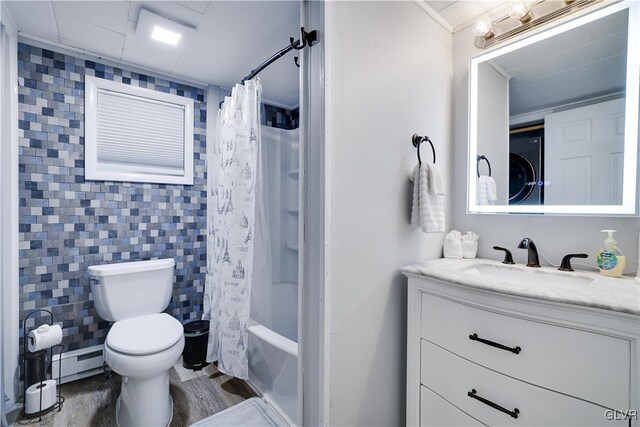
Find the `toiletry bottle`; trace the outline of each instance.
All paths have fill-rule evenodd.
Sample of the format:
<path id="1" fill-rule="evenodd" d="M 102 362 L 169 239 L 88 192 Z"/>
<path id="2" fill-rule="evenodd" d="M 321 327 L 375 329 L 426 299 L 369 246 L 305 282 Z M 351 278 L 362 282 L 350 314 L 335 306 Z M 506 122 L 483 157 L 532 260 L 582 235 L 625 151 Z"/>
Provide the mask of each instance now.
<path id="1" fill-rule="evenodd" d="M 608 233 L 608 237 L 604 243 L 604 248 L 598 252 L 596 258 L 598 266 L 600 269 L 600 274 L 611 277 L 621 277 L 626 264 L 626 258 L 621 251 L 616 245 L 617 242 L 613 239 L 613 234 L 617 230 L 602 230 L 600 231 Z"/>

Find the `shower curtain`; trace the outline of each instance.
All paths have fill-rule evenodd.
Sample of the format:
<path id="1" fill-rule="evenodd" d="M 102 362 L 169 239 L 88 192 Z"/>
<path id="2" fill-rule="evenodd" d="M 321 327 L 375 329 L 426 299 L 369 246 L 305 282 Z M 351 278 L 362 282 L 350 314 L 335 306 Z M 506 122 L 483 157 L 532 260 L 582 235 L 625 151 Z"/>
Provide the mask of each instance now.
<path id="1" fill-rule="evenodd" d="M 263 250 L 265 227 L 262 203 L 259 161 L 260 155 L 260 120 L 261 82 L 256 78 L 235 86 L 230 97 L 226 97 L 217 117 L 216 133 L 212 150 L 207 154 L 209 163 L 208 194 L 207 276 L 206 274 L 203 319 L 211 320 L 207 356 L 207 362 L 218 361 L 218 369 L 223 373 L 244 379 L 248 379 L 248 332 L 252 281 L 256 279 L 254 273 L 267 274 L 263 268 L 254 269 L 264 264 L 265 254 L 256 254 L 256 248 Z M 256 256 L 259 262 L 254 263 Z"/>

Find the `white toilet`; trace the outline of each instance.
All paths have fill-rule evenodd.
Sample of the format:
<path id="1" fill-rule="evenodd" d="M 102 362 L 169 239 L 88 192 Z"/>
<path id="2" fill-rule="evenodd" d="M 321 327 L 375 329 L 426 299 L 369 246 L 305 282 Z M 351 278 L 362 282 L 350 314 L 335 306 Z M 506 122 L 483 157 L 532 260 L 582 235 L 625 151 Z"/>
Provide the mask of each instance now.
<path id="1" fill-rule="evenodd" d="M 98 313 L 104 320 L 115 322 L 107 335 L 105 345 L 105 360 L 111 369 L 122 376 L 122 386 L 116 409 L 116 421 L 120 427 L 141 426 L 167 426 L 172 419 L 173 405 L 169 390 L 169 370 L 179 359 L 184 346 L 183 326 L 178 320 L 162 311 L 168 306 L 172 295 L 175 261 L 171 259 L 154 260 L 92 266 L 88 268 L 95 306 Z"/>

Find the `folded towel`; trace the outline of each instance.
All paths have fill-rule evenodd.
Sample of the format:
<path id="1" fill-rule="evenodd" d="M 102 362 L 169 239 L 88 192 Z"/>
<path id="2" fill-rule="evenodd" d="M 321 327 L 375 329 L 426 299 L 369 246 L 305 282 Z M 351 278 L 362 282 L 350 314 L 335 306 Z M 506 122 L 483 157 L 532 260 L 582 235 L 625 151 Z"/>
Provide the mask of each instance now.
<path id="1" fill-rule="evenodd" d="M 485 205 L 494 204 L 497 199 L 497 191 L 496 184 L 495 180 L 491 177 L 486 175 L 481 175 L 477 181 L 477 194 L 476 201 L 478 205 Z"/>
<path id="2" fill-rule="evenodd" d="M 466 235 L 461 236 L 462 241 L 467 241 L 474 242 L 478 240 L 479 238 L 478 234 L 474 232 L 470 231 L 468 231 Z"/>
<path id="3" fill-rule="evenodd" d="M 450 241 L 460 241 L 462 236 L 460 232 L 456 230 L 451 230 L 450 232 L 446 234 L 445 239 L 445 240 Z"/>
<path id="4" fill-rule="evenodd" d="M 438 170 L 434 165 L 423 164 L 416 168 L 414 180 L 413 198 L 411 218 L 411 224 L 422 229 L 426 233 L 445 232 L 444 197 L 444 185 Z"/>

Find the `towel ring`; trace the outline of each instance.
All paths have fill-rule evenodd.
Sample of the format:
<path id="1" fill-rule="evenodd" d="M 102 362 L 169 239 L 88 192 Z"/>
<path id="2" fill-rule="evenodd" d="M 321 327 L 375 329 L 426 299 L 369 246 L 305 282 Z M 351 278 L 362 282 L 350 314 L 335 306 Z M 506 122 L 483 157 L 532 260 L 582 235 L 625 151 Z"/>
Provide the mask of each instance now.
<path id="1" fill-rule="evenodd" d="M 422 163 L 420 153 L 420 146 L 424 141 L 428 142 L 431 148 L 433 156 L 433 164 L 437 163 L 436 162 L 436 154 L 434 146 L 432 142 L 427 135 L 423 137 L 416 134 L 415 133 L 412 137 L 412 145 L 417 148 L 417 155 L 420 166 Z"/>
<path id="2" fill-rule="evenodd" d="M 480 163 L 481 160 L 485 160 L 487 164 L 488 168 L 488 176 L 491 176 L 491 167 L 490 163 L 488 159 L 485 155 L 477 155 L 477 176 L 480 177 L 480 173 L 479 169 Z"/>

